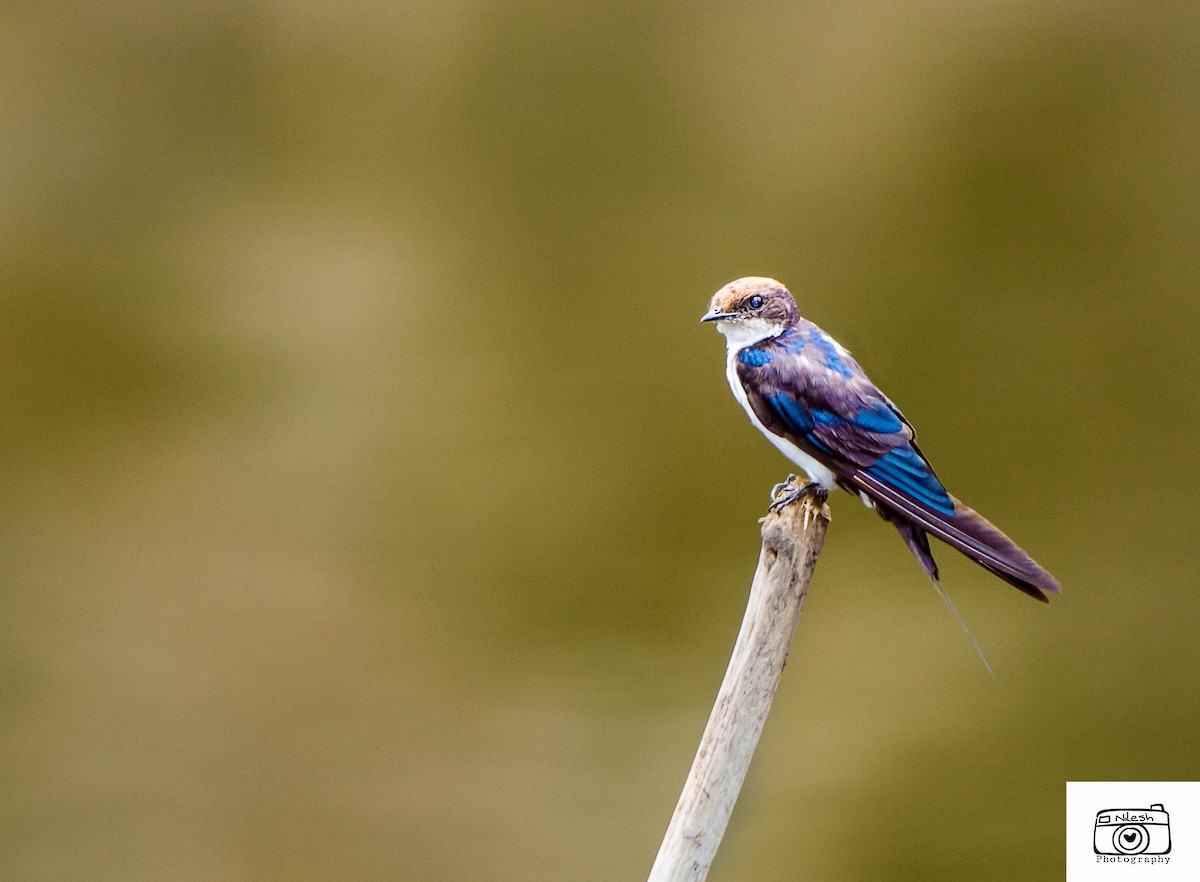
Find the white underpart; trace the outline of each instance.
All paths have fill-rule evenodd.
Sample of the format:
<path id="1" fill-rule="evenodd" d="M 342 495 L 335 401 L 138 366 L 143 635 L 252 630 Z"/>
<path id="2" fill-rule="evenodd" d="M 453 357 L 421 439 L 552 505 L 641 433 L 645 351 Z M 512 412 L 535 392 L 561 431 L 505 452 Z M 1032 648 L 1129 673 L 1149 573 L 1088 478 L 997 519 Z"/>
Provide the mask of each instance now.
<path id="1" fill-rule="evenodd" d="M 832 471 L 790 441 L 769 431 L 758 418 L 750 404 L 737 372 L 737 355 L 744 348 L 771 337 L 777 336 L 784 330 L 781 324 L 768 322 L 762 319 L 747 319 L 739 321 L 717 321 L 717 330 L 727 338 L 727 378 L 733 395 L 745 410 L 754 426 L 761 432 L 791 461 L 803 470 L 811 480 L 828 490 L 836 489 L 836 480 Z"/>

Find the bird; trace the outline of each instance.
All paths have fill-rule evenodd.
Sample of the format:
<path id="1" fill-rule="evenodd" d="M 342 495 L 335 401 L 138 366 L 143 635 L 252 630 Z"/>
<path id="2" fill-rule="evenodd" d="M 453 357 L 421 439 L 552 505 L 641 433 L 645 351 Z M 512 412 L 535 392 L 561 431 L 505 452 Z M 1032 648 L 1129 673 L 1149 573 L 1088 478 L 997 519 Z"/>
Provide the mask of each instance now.
<path id="1" fill-rule="evenodd" d="M 774 510 L 808 493 L 826 494 L 840 488 L 857 496 L 895 528 L 965 630 L 990 673 L 991 667 L 943 588 L 928 537 L 932 535 L 1023 592 L 1043 603 L 1062 592 L 1060 583 L 991 522 L 948 493 L 916 441 L 916 432 L 900 410 L 869 378 L 848 350 L 822 329 L 800 315 L 793 295 L 782 283 L 767 277 L 744 277 L 718 289 L 701 321 L 714 323 L 727 342 L 727 378 L 732 391 L 752 422 L 782 454 L 806 473 L 809 483 L 780 498 L 774 490 Z"/>

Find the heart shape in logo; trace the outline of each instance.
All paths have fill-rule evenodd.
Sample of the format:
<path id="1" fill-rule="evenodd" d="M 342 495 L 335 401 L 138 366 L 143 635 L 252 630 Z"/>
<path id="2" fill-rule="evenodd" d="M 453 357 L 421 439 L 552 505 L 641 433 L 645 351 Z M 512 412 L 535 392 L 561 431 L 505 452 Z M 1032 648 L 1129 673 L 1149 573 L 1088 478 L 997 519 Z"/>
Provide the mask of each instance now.
<path id="1" fill-rule="evenodd" d="M 1134 832 L 1128 832 L 1122 835 L 1126 842 L 1132 844 L 1136 839 L 1138 835 Z"/>

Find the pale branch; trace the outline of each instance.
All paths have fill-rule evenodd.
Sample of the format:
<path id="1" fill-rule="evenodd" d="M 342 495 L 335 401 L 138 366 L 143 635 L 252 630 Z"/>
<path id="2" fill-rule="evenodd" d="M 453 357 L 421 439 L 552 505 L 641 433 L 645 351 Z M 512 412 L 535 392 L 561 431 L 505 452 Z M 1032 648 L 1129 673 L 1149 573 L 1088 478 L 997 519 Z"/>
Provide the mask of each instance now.
<path id="1" fill-rule="evenodd" d="M 829 521 L 829 512 L 822 500 L 807 494 L 795 503 L 771 513 L 762 522 L 762 546 L 743 622 L 722 684 L 694 760 L 647 882 L 703 882 L 717 850 L 745 777 L 782 674 Z"/>

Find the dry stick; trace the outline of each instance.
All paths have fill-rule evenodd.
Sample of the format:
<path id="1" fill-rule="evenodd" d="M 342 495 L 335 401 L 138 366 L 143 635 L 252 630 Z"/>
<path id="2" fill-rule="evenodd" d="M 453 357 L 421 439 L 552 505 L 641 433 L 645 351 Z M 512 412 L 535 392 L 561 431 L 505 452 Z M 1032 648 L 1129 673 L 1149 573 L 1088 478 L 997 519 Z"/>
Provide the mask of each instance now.
<path id="1" fill-rule="evenodd" d="M 766 517 L 762 524 L 763 543 L 743 622 L 722 684 L 692 766 L 647 882 L 703 882 L 717 851 L 761 733 L 786 660 L 829 521 L 829 509 L 809 495 L 798 502 Z"/>

